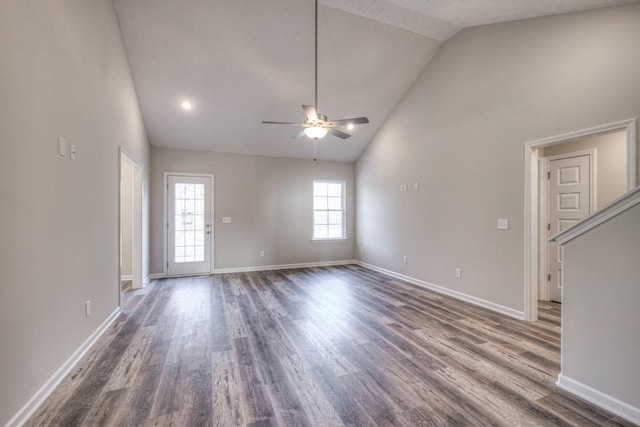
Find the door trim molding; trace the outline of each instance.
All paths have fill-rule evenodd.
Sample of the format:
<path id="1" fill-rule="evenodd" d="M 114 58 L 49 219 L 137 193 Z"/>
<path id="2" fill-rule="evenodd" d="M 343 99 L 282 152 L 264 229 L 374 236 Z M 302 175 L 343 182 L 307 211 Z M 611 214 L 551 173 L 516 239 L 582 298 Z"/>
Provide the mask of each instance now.
<path id="1" fill-rule="evenodd" d="M 118 213 L 117 217 L 118 245 L 118 307 L 122 305 L 122 250 L 122 182 L 123 160 L 128 162 L 134 167 L 133 182 L 134 187 L 132 213 L 133 217 L 132 256 L 132 285 L 134 289 L 138 289 L 142 287 L 144 282 L 143 259 L 144 246 L 143 237 L 145 224 L 144 207 L 144 169 L 143 165 L 134 159 L 135 158 L 120 145 L 118 148 L 118 166 L 117 205 Z"/>
<path id="2" fill-rule="evenodd" d="M 637 179 L 636 166 L 637 162 L 636 151 L 637 140 L 636 135 L 637 119 L 634 118 L 550 137 L 524 143 L 524 170 L 525 174 L 524 203 L 524 304 L 525 321 L 534 321 L 538 319 L 537 304 L 539 276 L 539 229 L 539 160 L 538 149 L 544 147 L 558 144 L 586 136 L 621 130 L 625 130 L 627 134 L 627 178 L 628 190 L 635 188 Z"/>
<path id="3" fill-rule="evenodd" d="M 168 273 L 168 235 L 167 231 L 168 215 L 168 182 L 169 176 L 171 176 L 205 178 L 211 178 L 211 198 L 210 202 L 211 218 L 210 259 L 210 272 L 201 274 L 211 274 L 215 268 L 214 243 L 216 231 L 215 222 L 214 202 L 215 188 L 215 179 L 214 174 L 193 173 L 171 172 L 164 172 L 163 193 L 163 244 L 164 248 L 163 253 L 163 273 L 164 277 L 179 277 L 177 276 L 169 276 Z"/>

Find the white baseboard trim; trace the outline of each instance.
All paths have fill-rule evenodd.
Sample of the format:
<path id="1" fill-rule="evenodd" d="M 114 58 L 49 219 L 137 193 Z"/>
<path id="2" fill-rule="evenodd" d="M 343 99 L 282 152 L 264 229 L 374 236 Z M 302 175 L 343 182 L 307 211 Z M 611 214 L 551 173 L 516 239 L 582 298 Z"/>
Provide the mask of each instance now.
<path id="1" fill-rule="evenodd" d="M 640 425 L 640 408 L 635 407 L 611 396 L 564 375 L 560 374 L 558 377 L 557 386 L 590 402 L 614 414 L 624 418 L 631 422 Z"/>
<path id="2" fill-rule="evenodd" d="M 355 263 L 366 268 L 391 276 L 433 291 L 442 294 L 491 310 L 523 321 L 525 317 L 524 311 L 520 311 L 485 300 L 466 294 L 446 288 L 418 279 L 395 272 L 360 261 L 356 261 Z"/>
<path id="3" fill-rule="evenodd" d="M 239 273 L 246 272 L 266 271 L 301 268 L 320 267 L 344 265 L 353 264 L 357 264 L 358 262 L 354 260 L 342 260 L 338 261 L 314 262 L 308 263 L 288 264 L 245 267 L 220 269 L 215 269 L 213 274 Z"/>
<path id="4" fill-rule="evenodd" d="M 118 307 L 89 337 L 51 377 L 45 383 L 31 398 L 7 423 L 4 427 L 11 427 L 23 425 L 60 383 L 71 371 L 78 362 L 93 345 L 98 339 L 111 325 L 117 318 L 121 311 Z"/>
<path id="5" fill-rule="evenodd" d="M 152 276 L 148 275 L 143 279 L 143 286 L 148 284 L 151 279 L 151 277 Z"/>
<path id="6" fill-rule="evenodd" d="M 318 267 L 356 264 L 359 262 L 355 260 L 341 260 L 339 261 L 330 261 L 305 263 L 289 264 L 275 265 L 255 266 L 219 269 L 214 269 L 213 274 L 222 274 L 233 273 L 252 272 L 301 268 Z M 181 277 L 179 276 L 169 276 L 165 273 L 152 273 L 148 276 L 148 280 L 168 278 L 171 277 Z M 207 275 L 212 273 L 207 273 L 205 274 L 198 274 L 201 275 Z M 187 276 L 195 276 L 193 275 L 184 275 Z"/>
<path id="7" fill-rule="evenodd" d="M 122 275 L 121 277 L 121 281 L 124 281 L 133 280 L 133 275 Z"/>

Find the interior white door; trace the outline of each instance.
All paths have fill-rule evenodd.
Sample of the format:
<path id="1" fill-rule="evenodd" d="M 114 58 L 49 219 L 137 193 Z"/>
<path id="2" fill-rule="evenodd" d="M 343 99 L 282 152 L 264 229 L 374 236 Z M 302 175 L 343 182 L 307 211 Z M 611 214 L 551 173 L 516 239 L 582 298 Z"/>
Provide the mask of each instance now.
<path id="1" fill-rule="evenodd" d="M 591 199 L 591 184 L 590 155 L 586 154 L 572 157 L 550 160 L 548 178 L 549 183 L 548 212 L 548 237 L 553 235 L 565 229 L 579 221 L 590 213 Z M 547 251 L 548 257 L 548 281 L 550 301 L 562 302 L 562 263 L 563 259 L 562 248 L 555 242 L 549 242 Z"/>
<path id="2" fill-rule="evenodd" d="M 176 175 L 168 175 L 167 202 L 168 259 L 167 266 L 167 274 L 171 276 L 210 273 L 212 264 L 212 246 L 213 230 L 211 225 L 212 207 L 212 177 Z"/>

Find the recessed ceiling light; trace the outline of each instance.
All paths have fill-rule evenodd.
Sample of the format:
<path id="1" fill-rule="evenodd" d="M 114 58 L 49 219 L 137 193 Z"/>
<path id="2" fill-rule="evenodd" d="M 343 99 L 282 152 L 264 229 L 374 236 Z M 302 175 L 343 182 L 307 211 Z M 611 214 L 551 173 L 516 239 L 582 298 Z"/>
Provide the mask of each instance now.
<path id="1" fill-rule="evenodd" d="M 349 123 L 347 126 L 348 131 L 349 130 L 353 130 L 354 129 L 354 125 L 353 123 Z"/>
<path id="2" fill-rule="evenodd" d="M 192 109 L 192 105 L 188 100 L 187 102 L 186 100 L 181 103 L 182 108 L 186 110 L 190 110 Z"/>

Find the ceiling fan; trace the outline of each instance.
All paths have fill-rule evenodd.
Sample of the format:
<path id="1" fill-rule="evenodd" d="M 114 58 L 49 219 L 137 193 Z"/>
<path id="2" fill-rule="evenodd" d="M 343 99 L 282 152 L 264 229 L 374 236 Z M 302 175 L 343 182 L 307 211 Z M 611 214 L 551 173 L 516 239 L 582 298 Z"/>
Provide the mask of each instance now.
<path id="1" fill-rule="evenodd" d="M 338 127 L 347 126 L 350 131 L 354 125 L 370 123 L 367 117 L 361 117 L 346 119 L 341 119 L 329 121 L 327 115 L 318 113 L 318 12 L 318 0 L 315 0 L 315 77 L 314 81 L 315 97 L 315 102 L 313 106 L 307 105 L 302 105 L 306 118 L 303 123 L 289 122 L 262 121 L 263 124 L 274 124 L 300 126 L 304 128 L 301 131 L 290 138 L 298 138 L 306 136 L 314 140 L 314 160 L 316 160 L 317 154 L 317 144 L 318 140 L 329 134 L 342 139 L 348 139 L 351 135 L 335 128 Z"/>

